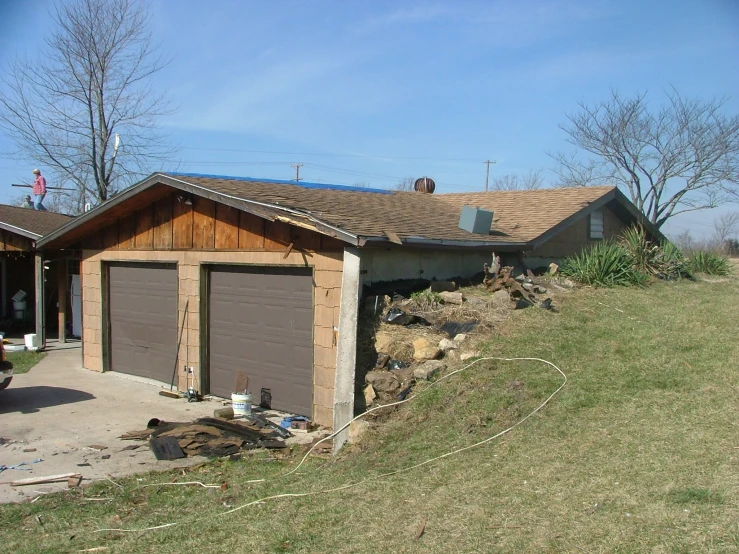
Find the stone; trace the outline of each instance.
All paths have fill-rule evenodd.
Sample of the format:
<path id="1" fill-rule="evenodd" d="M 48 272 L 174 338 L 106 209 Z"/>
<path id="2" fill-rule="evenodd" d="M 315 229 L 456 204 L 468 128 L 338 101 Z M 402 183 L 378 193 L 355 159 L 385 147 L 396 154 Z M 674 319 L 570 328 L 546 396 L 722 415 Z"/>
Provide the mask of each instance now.
<path id="1" fill-rule="evenodd" d="M 539 294 L 543 294 L 547 293 L 547 289 L 544 287 L 540 285 L 534 285 L 533 292 Z"/>
<path id="2" fill-rule="evenodd" d="M 522 288 L 528 292 L 532 292 L 533 290 L 533 284 L 526 282 L 525 281 L 522 285 L 521 284 Z"/>
<path id="3" fill-rule="evenodd" d="M 390 370 L 397 378 L 401 384 L 405 384 L 410 382 L 413 378 L 413 370 L 411 366 L 395 370 Z"/>
<path id="4" fill-rule="evenodd" d="M 557 264 L 553 262 L 549 264 L 548 269 L 549 267 L 548 272 L 550 275 L 554 275 L 558 272 L 559 268 L 558 264 Z"/>
<path id="5" fill-rule="evenodd" d="M 466 361 L 472 358 L 479 357 L 481 352 L 477 351 L 468 351 L 463 353 L 459 356 L 461 361 Z"/>
<path id="6" fill-rule="evenodd" d="M 466 334 L 462 333 L 458 334 L 453 338 L 453 339 L 455 343 L 459 343 L 463 342 L 466 338 Z"/>
<path id="7" fill-rule="evenodd" d="M 470 297 L 465 297 L 465 301 L 470 305 L 477 306 L 483 306 L 487 305 L 488 301 L 484 298 L 477 296 L 468 296 Z"/>
<path id="8" fill-rule="evenodd" d="M 464 301 L 463 294 L 460 292 L 442 292 L 438 294 L 443 302 L 449 304 L 462 305 Z"/>
<path id="9" fill-rule="evenodd" d="M 375 368 L 378 369 L 385 368 L 391 359 L 389 355 L 385 353 L 379 351 L 378 356 L 378 357 L 375 364 Z"/>
<path id="10" fill-rule="evenodd" d="M 413 355 L 414 360 L 418 361 L 431 360 L 438 358 L 442 352 L 437 345 L 431 343 L 427 338 L 419 338 L 413 341 L 414 354 Z"/>
<path id="11" fill-rule="evenodd" d="M 438 293 L 445 292 L 453 292 L 457 290 L 457 284 L 452 281 L 433 281 L 430 285 L 430 292 L 434 292 Z"/>
<path id="12" fill-rule="evenodd" d="M 359 441 L 362 435 L 366 432 L 369 427 L 369 422 L 362 420 L 355 420 L 350 423 L 349 428 L 349 443 L 353 444 Z"/>
<path id="13" fill-rule="evenodd" d="M 428 380 L 447 367 L 445 363 L 437 360 L 430 360 L 414 367 L 413 376 L 419 380 Z"/>
<path id="14" fill-rule="evenodd" d="M 397 391 L 400 387 L 400 383 L 396 376 L 391 371 L 377 370 L 368 372 L 365 379 L 368 384 L 371 385 L 376 392 L 387 393 L 391 393 Z"/>
<path id="15" fill-rule="evenodd" d="M 443 337 L 439 343 L 439 348 L 445 353 L 451 350 L 458 348 L 458 344 L 452 340 Z"/>
<path id="16" fill-rule="evenodd" d="M 393 336 L 389 333 L 380 331 L 376 333 L 375 340 L 375 350 L 378 352 L 382 352 L 387 353 L 394 340 Z"/>
<path id="17" fill-rule="evenodd" d="M 502 306 L 510 304 L 510 298 L 509 294 L 507 290 L 499 290 L 492 294 L 493 305 L 498 306 Z"/>
<path id="18" fill-rule="evenodd" d="M 377 397 L 377 395 L 372 385 L 367 385 L 364 390 L 365 406 L 369 407 Z"/>

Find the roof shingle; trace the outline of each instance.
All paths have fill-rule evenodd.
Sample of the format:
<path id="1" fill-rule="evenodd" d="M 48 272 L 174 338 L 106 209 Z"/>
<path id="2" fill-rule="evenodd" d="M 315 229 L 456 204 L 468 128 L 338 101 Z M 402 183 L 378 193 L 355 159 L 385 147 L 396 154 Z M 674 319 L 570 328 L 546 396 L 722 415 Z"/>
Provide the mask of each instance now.
<path id="1" fill-rule="evenodd" d="M 52 212 L 44 211 L 39 211 L 32 209 L 0 204 L 0 224 L 5 224 L 22 230 L 40 237 L 49 233 L 69 222 L 73 217 Z"/>

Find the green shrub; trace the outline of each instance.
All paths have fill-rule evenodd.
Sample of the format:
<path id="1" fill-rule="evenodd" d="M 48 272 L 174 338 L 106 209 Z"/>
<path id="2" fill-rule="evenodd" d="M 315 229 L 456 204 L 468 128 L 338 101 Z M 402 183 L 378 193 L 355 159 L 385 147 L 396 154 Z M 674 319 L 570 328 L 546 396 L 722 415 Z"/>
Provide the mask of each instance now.
<path id="1" fill-rule="evenodd" d="M 676 279 L 682 277 L 689 277 L 690 273 L 687 262 L 680 249 L 667 240 L 657 245 L 649 239 L 643 227 L 639 226 L 632 226 L 625 230 L 619 242 L 628 252 L 631 257 L 634 270 L 644 275 L 658 277 L 664 279 Z"/>
<path id="2" fill-rule="evenodd" d="M 593 246 L 577 255 L 565 259 L 560 269 L 562 274 L 578 282 L 589 285 L 604 287 L 639 285 L 644 285 L 649 280 L 646 275 L 635 270 L 632 256 L 627 249 L 620 244 L 610 241 L 604 241 Z"/>
<path id="3" fill-rule="evenodd" d="M 724 276 L 730 274 L 730 263 L 728 257 L 716 252 L 704 251 L 693 251 L 688 258 L 688 266 L 691 271 L 698 273 L 704 273 L 712 275 Z"/>
<path id="4" fill-rule="evenodd" d="M 411 299 L 418 309 L 425 310 L 433 309 L 434 308 L 441 304 L 441 297 L 438 293 L 427 290 L 418 291 L 411 294 Z"/>

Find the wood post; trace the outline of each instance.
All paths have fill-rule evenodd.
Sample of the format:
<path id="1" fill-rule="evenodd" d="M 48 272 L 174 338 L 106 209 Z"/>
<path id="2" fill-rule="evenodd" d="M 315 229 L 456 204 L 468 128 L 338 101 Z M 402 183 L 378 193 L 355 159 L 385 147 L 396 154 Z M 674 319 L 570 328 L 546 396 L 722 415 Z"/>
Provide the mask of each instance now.
<path id="1" fill-rule="evenodd" d="M 39 337 L 42 347 L 45 347 L 45 339 L 44 332 L 45 328 L 44 311 L 44 273 L 43 254 L 40 252 L 34 252 L 35 262 L 34 266 L 35 270 L 35 324 L 37 337 Z"/>
<path id="2" fill-rule="evenodd" d="M 66 326 L 67 318 L 66 318 L 69 288 L 68 269 L 68 263 L 67 259 L 62 259 L 57 262 L 59 265 L 57 269 L 58 275 L 58 312 L 59 342 L 62 343 L 66 343 Z"/>

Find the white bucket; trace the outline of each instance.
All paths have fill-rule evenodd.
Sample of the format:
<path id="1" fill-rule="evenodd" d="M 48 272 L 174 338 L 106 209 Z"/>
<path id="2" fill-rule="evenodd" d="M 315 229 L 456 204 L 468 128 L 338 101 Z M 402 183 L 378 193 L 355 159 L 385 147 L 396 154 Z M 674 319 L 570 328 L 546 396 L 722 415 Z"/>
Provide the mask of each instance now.
<path id="1" fill-rule="evenodd" d="M 38 350 L 41 346 L 39 338 L 37 334 L 25 334 L 24 339 L 26 348 L 30 350 Z"/>
<path id="2" fill-rule="evenodd" d="M 27 302 L 25 301 L 13 301 L 13 309 L 17 311 L 25 311 L 27 308 Z"/>
<path id="3" fill-rule="evenodd" d="M 251 415 L 252 395 L 243 393 L 232 393 L 231 397 L 233 410 L 234 414 L 234 418 L 243 418 Z"/>

